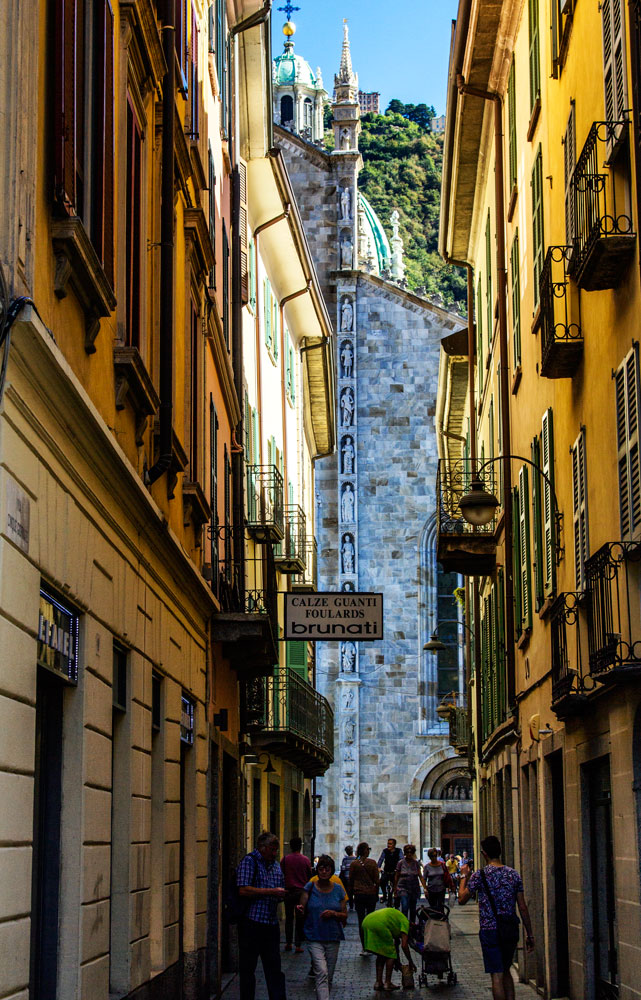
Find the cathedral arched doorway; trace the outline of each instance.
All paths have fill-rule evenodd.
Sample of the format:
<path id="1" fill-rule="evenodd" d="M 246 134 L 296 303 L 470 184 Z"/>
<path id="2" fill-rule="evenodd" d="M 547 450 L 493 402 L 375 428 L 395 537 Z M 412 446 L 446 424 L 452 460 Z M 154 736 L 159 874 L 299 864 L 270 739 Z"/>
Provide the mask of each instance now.
<path id="1" fill-rule="evenodd" d="M 419 849 L 419 857 L 424 858 L 428 849 L 432 847 L 440 848 L 445 853 L 460 853 L 463 849 L 471 853 L 473 848 L 473 788 L 470 773 L 463 759 L 456 755 L 450 746 L 435 752 L 428 757 L 414 775 L 409 799 L 410 817 L 410 837 Z"/>

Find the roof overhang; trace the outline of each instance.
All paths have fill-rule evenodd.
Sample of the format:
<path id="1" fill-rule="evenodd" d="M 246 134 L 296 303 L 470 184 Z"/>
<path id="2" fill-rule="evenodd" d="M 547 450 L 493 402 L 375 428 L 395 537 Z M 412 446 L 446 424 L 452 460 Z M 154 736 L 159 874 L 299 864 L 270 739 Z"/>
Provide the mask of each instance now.
<path id="1" fill-rule="evenodd" d="M 245 0 L 238 4 L 238 21 L 231 31 L 237 35 L 237 51 L 239 85 L 236 89 L 238 104 L 240 143 L 240 152 L 245 160 L 265 156 L 273 143 L 272 112 L 271 31 L 271 17 L 268 13 L 265 21 L 252 27 L 242 28 L 245 23 L 252 23 L 252 17 L 260 17 L 266 6 L 261 0 Z M 258 95 L 262 95 L 262 99 L 257 99 Z"/>
<path id="2" fill-rule="evenodd" d="M 440 459 L 457 460 L 463 456 L 464 435 L 463 430 L 468 397 L 468 375 L 467 330 L 462 330 L 444 339 L 441 343 L 438 386 L 436 405 L 437 440 L 438 454 Z"/>
<path id="3" fill-rule="evenodd" d="M 284 303 L 285 320 L 294 345 L 303 352 L 306 381 L 304 398 L 305 424 L 309 444 L 314 458 L 330 454 L 335 446 L 334 374 L 331 348 L 332 326 L 323 297 L 300 215 L 281 151 L 273 148 L 267 156 L 248 160 L 248 204 L 252 231 L 256 234 L 261 256 L 278 300 Z M 283 217 L 272 225 L 261 227 L 279 217 Z"/>
<path id="4" fill-rule="evenodd" d="M 473 95 L 459 93 L 456 77 L 462 76 L 468 86 L 483 91 L 502 94 L 504 90 L 523 0 L 459 0 L 457 19 L 453 24 L 449 67 L 441 197 L 439 251 L 445 260 L 461 263 L 471 262 L 477 191 L 483 191 L 483 182 L 487 168 L 487 145 L 491 137 L 492 102 Z"/>

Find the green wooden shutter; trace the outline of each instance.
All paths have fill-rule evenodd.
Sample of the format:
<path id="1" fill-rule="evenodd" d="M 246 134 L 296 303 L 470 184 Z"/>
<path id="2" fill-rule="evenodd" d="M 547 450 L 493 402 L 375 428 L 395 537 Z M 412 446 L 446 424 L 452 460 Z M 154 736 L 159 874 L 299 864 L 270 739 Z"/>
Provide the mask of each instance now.
<path id="1" fill-rule="evenodd" d="M 532 625 L 530 554 L 529 486 L 528 468 L 524 464 L 519 471 L 519 562 L 521 582 L 521 631 L 531 629 Z"/>
<path id="2" fill-rule="evenodd" d="M 574 241 L 576 228 L 575 221 L 575 204 L 573 180 L 573 176 L 576 163 L 576 140 L 575 105 L 572 104 L 564 137 L 563 147 L 564 153 L 564 174 L 566 242 L 568 246 L 572 246 Z"/>
<path id="3" fill-rule="evenodd" d="M 490 610 L 489 596 L 483 599 L 483 616 L 481 622 L 481 682 L 482 704 L 482 727 L 483 739 L 486 739 L 491 731 L 491 698 L 490 675 L 490 644 L 489 640 Z"/>
<path id="4" fill-rule="evenodd" d="M 535 579 L 535 609 L 539 612 L 544 600 L 544 561 L 541 494 L 541 475 L 534 470 L 532 478 L 532 498 L 534 517 L 534 557 Z M 534 437 L 531 447 L 531 454 L 533 465 L 537 468 L 541 468 L 540 444 L 538 436 Z"/>
<path id="5" fill-rule="evenodd" d="M 499 569 L 497 576 L 496 591 L 497 617 L 497 702 L 498 706 L 497 725 L 505 720 L 507 713 L 506 680 L 505 635 L 505 601 L 504 578 L 503 570 Z"/>
<path id="6" fill-rule="evenodd" d="M 304 681 L 308 681 L 307 648 L 307 641 L 288 640 L 286 643 L 286 666 L 296 672 Z"/>
<path id="7" fill-rule="evenodd" d="M 534 109 L 535 104 L 540 95 L 540 47 L 539 24 L 539 0 L 528 0 L 529 42 L 529 71 L 530 93 L 530 114 Z"/>
<path id="8" fill-rule="evenodd" d="M 520 569 L 520 528 L 513 531 L 513 567 L 514 589 L 514 616 L 515 638 L 517 640 L 521 632 L 523 615 L 522 610 L 522 604 L 521 591 L 522 583 Z M 520 500 L 519 489 L 516 485 L 512 491 L 512 497 L 513 517 L 515 514 L 517 522 L 520 520 Z"/>
<path id="9" fill-rule="evenodd" d="M 513 349 L 514 369 L 520 367 L 521 361 L 521 339 L 520 316 L 520 283 L 519 260 L 519 246 L 518 229 L 516 229 L 511 249 L 511 295 L 513 338 Z"/>
<path id="10" fill-rule="evenodd" d="M 514 58 L 511 65 L 508 81 L 508 122 L 509 144 L 509 174 L 510 192 L 517 186 L 517 145 L 516 122 L 515 68 Z"/>
<path id="11" fill-rule="evenodd" d="M 249 244 L 249 277 L 250 287 L 249 291 L 251 308 L 255 311 L 256 307 L 256 298 L 257 294 L 256 289 L 256 281 L 257 277 L 256 272 L 256 249 L 254 240 L 251 240 Z"/>
<path id="12" fill-rule="evenodd" d="M 490 592 L 489 599 L 490 637 L 490 701 L 491 707 L 490 720 L 490 731 L 496 728 L 498 717 L 498 685 L 497 681 L 498 677 L 498 619 L 497 621 L 498 610 L 496 590 L 496 585 L 492 585 Z"/>
<path id="13" fill-rule="evenodd" d="M 488 425 L 489 447 L 490 462 L 494 459 L 495 453 L 495 431 L 494 408 L 494 399 L 492 395 L 490 401 L 488 415 Z"/>
<path id="14" fill-rule="evenodd" d="M 244 437 L 244 461 L 251 464 L 251 409 L 247 392 L 244 392 L 244 399 L 243 425 Z"/>
<path id="15" fill-rule="evenodd" d="M 585 431 L 583 427 L 572 447 L 573 501 L 573 519 L 575 558 L 575 576 L 576 588 L 579 592 L 585 589 L 585 562 L 589 555 L 586 466 L 585 451 Z"/>
<path id="16" fill-rule="evenodd" d="M 264 325 L 265 343 L 268 349 L 272 350 L 272 300 L 270 283 L 268 278 L 265 278 L 263 287 L 264 289 Z"/>
<path id="17" fill-rule="evenodd" d="M 534 304 L 536 309 L 539 302 L 539 288 L 540 278 L 543 266 L 544 252 L 544 231 L 542 185 L 543 178 L 542 171 L 542 152 L 540 144 L 532 172 L 532 216 L 533 238 L 533 252 Z"/>
<path id="18" fill-rule="evenodd" d="M 484 382 L 484 371 L 485 367 L 483 349 L 483 333 L 482 310 L 482 276 L 479 274 L 477 285 L 476 320 L 476 342 L 477 364 L 478 392 L 479 400 L 481 396 Z M 475 414 L 472 420 L 476 420 Z"/>
<path id="19" fill-rule="evenodd" d="M 279 353 L 280 327 L 280 313 L 278 301 L 274 297 L 273 302 L 273 321 L 272 344 L 272 351 L 275 361 L 278 357 Z"/>
<path id="20" fill-rule="evenodd" d="M 618 121 L 622 119 L 628 107 L 624 41 L 625 29 L 625 15 L 624 0 L 601 0 L 603 39 L 605 117 L 606 121 Z"/>
<path id="21" fill-rule="evenodd" d="M 641 520 L 641 487 L 639 461 L 639 440 L 638 425 L 639 403 L 639 370 L 638 347 L 634 346 L 615 374 L 615 387 L 620 510 L 621 536 L 625 538 L 635 531 Z"/>
<path id="22" fill-rule="evenodd" d="M 544 597 L 549 597 L 554 593 L 556 581 L 556 553 L 554 495 L 554 451 L 553 418 L 552 409 L 550 408 L 544 413 L 542 421 L 541 450 L 542 468 L 549 481 L 543 480 L 543 527 L 544 557 Z"/>
<path id="23" fill-rule="evenodd" d="M 261 461 L 260 450 L 259 431 L 258 412 L 256 408 L 252 408 L 251 416 L 252 424 L 252 460 L 253 464 L 259 465 Z"/>
<path id="24" fill-rule="evenodd" d="M 493 320 L 492 270 L 491 237 L 491 218 L 489 210 L 488 213 L 486 227 L 486 299 L 487 321 L 487 352 L 490 353 L 492 342 L 494 325 Z"/>

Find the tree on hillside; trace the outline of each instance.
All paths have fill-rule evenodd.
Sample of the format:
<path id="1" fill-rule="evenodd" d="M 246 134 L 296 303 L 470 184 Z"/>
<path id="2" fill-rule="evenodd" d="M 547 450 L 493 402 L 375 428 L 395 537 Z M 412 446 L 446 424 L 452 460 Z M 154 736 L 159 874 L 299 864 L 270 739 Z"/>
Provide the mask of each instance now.
<path id="1" fill-rule="evenodd" d="M 385 114 L 399 114 L 418 125 L 425 131 L 431 131 L 431 121 L 437 115 L 433 106 L 428 106 L 424 103 L 418 104 L 405 104 L 397 99 L 392 99 L 386 110 Z"/>

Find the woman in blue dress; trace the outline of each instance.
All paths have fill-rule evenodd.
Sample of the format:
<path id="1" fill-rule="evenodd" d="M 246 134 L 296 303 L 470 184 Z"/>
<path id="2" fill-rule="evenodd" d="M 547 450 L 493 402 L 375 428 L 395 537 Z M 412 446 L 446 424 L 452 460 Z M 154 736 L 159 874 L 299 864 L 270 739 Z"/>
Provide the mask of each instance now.
<path id="1" fill-rule="evenodd" d="M 330 880 L 336 868 L 333 859 L 327 855 L 320 855 L 316 869 L 318 877 L 316 881 L 307 883 L 302 893 L 298 909 L 300 913 L 305 915 L 304 934 L 307 941 L 315 976 L 316 994 L 317 1000 L 329 1000 L 331 986 L 338 955 L 340 943 L 344 939 L 343 926 L 347 919 L 347 909 L 345 892 L 342 886 Z"/>

